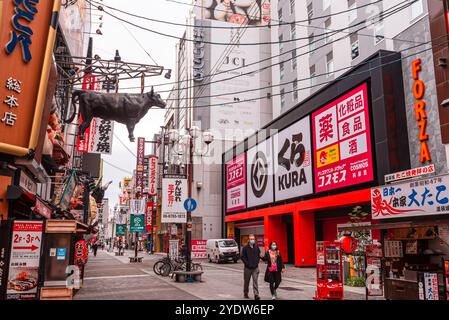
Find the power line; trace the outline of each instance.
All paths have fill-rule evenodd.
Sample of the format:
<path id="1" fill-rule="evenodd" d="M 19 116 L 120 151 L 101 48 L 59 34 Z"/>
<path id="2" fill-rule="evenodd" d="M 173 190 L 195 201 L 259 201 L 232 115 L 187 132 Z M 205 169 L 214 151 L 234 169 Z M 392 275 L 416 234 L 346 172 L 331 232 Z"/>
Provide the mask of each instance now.
<path id="1" fill-rule="evenodd" d="M 344 13 L 348 13 L 355 10 L 382 2 L 384 0 L 377 0 L 371 3 L 370 3 L 346 10 L 326 15 L 314 17 L 304 20 L 300 20 L 288 22 L 283 22 L 275 19 L 271 19 L 271 21 L 277 21 L 280 22 L 276 24 L 252 25 L 248 25 L 248 28 L 271 28 L 269 27 L 288 25 L 311 21 L 326 18 L 333 16 L 339 15 Z M 142 16 L 134 13 L 129 12 L 100 3 L 94 0 L 90 0 L 94 3 L 99 6 L 103 7 L 137 18 L 149 21 L 177 26 L 186 27 L 191 27 L 195 28 L 195 25 L 188 24 L 184 24 Z M 204 28 L 213 29 L 239 29 L 239 27 L 232 26 L 203 26 Z M 210 8 L 194 4 L 185 3 L 178 1 L 170 0 L 166 0 L 169 2 L 177 3 L 189 6 L 202 8 L 204 9 L 208 9 Z M 224 12 L 228 12 L 226 11 L 215 8 L 215 11 Z"/>
<path id="2" fill-rule="evenodd" d="M 309 51 L 302 53 L 284 60 L 259 69 L 258 70 L 250 71 L 232 76 L 227 78 L 221 79 L 215 81 L 211 81 L 207 83 L 199 85 L 191 86 L 194 87 L 200 87 L 211 84 L 231 80 L 245 75 L 249 75 L 255 73 L 263 71 L 272 67 L 292 60 L 297 58 L 308 54 L 313 51 L 309 50 Z M 233 94 L 234 93 L 226 93 L 208 96 L 198 97 L 200 98 L 215 97 Z M 398 8 L 393 12 L 387 12 L 388 16 L 391 16 L 396 13 L 404 9 L 404 7 Z M 333 41 L 333 42 L 340 41 L 348 36 L 343 36 Z M 327 46 L 331 43 L 327 42 L 329 43 L 324 44 L 314 50 L 316 50 Z M 185 99 L 165 99 L 168 101 L 181 101 Z M 280 86 L 283 84 L 278 85 L 274 85 L 270 87 Z M 361 27 L 357 31 L 362 29 L 366 27 Z M 425 43 L 421 43 L 418 45 L 427 44 Z M 255 91 L 253 90 L 244 90 L 247 91 Z M 159 92 L 164 92 L 163 90 Z M 242 93 L 241 91 L 237 93 Z M 229 72 L 230 70 L 225 71 Z M 301 48 L 305 46 L 299 47 Z M 296 48 L 295 50 L 300 48 Z M 292 52 L 293 51 L 287 51 Z M 267 88 L 269 87 L 264 87 Z M 260 89 L 262 88 L 257 88 Z"/>
<path id="3" fill-rule="evenodd" d="M 238 29 L 235 35 L 237 36 L 234 44 L 230 44 L 227 48 L 229 48 L 224 50 L 222 54 L 215 64 L 214 66 L 215 70 L 212 69 L 210 73 L 208 74 L 214 74 L 209 79 L 210 82 L 216 74 L 216 72 L 223 64 L 226 58 L 226 55 L 230 53 L 243 36 L 248 29 L 248 25 L 246 25 L 246 26 L 242 31 L 240 34 L 239 30 L 241 29 Z M 206 88 L 207 84 L 201 84 L 203 85 L 200 89 L 200 93 L 197 93 L 197 97 L 198 98 L 193 101 L 194 104 L 197 100 L 198 99 L 203 97 L 199 97 L 201 96 Z M 220 63 L 218 63 L 218 60 L 219 60 L 221 59 Z M 243 23 L 242 24 L 240 27 L 242 27 Z M 234 41 L 234 39 L 231 40 Z"/>
<path id="4" fill-rule="evenodd" d="M 113 134 L 115 138 L 119 140 L 119 141 L 125 148 L 127 150 L 136 158 L 137 158 L 136 154 L 133 154 L 135 153 L 131 150 L 130 150 L 128 146 L 126 146 L 126 145 L 115 133 Z"/>
<path id="5" fill-rule="evenodd" d="M 275 84 L 263 87 L 251 89 L 246 89 L 241 91 L 229 92 L 219 94 L 197 97 L 200 98 L 210 98 L 228 95 L 232 95 L 255 91 L 272 88 L 277 87 L 281 87 L 292 83 L 296 81 L 292 79 L 292 81 L 280 83 L 281 84 Z M 321 76 L 334 74 L 334 73 L 347 70 L 353 68 L 353 66 L 348 66 L 335 70 L 332 72 L 327 72 L 314 75 L 316 76 L 305 77 L 307 78 L 296 79 L 297 82 L 307 81 L 312 79 L 321 77 Z M 444 34 L 446 35 L 439 36 L 427 42 L 423 43 L 398 51 L 399 52 L 407 51 L 412 49 L 423 45 L 428 44 L 438 39 L 443 38 L 448 36 L 448 34 Z M 169 98 L 165 101 L 176 101 L 187 100 L 185 99 L 171 99 Z M 360 66 L 365 64 L 369 62 L 364 62 L 357 65 Z M 225 80 L 219 80 L 221 82 Z"/>
<path id="6" fill-rule="evenodd" d="M 101 11 L 121 21 L 146 31 L 157 34 L 162 36 L 185 41 L 194 42 L 196 41 L 192 39 L 180 38 L 180 37 L 168 34 L 158 31 L 136 24 L 125 19 L 119 17 L 111 13 L 106 11 L 105 11 L 103 7 Z M 303 38 L 298 38 L 290 39 L 279 41 L 255 42 L 251 43 L 241 43 L 238 45 L 245 46 L 254 46 L 269 45 L 283 43 L 288 43 L 300 40 L 305 40 L 309 37 L 305 37 Z M 226 46 L 228 43 L 219 42 L 205 41 L 201 41 L 205 44 L 216 45 L 222 45 Z M 413 3 L 408 0 L 404 0 L 401 4 L 406 2 L 410 4 Z M 92 3 L 88 0 L 85 0 L 90 3 Z M 416 1 L 418 0 L 413 0 Z"/>
<path id="7" fill-rule="evenodd" d="M 134 35 L 126 26 L 122 21 L 119 21 L 121 24 L 127 31 L 132 37 L 135 41 L 147 55 L 153 62 L 157 67 L 158 65 L 157 63 L 150 54 L 143 46 Z"/>
<path id="8" fill-rule="evenodd" d="M 282 94 L 290 93 L 307 89 L 310 89 L 334 82 L 338 80 L 349 78 L 375 70 L 379 68 L 396 62 L 401 61 L 410 57 L 444 45 L 448 44 L 449 40 L 445 40 L 444 42 L 438 44 L 431 47 L 398 59 L 377 66 L 358 73 L 354 73 L 346 76 L 341 76 L 334 80 L 325 81 L 318 84 L 312 85 L 310 86 L 288 91 Z M 192 108 L 192 109 L 199 108 L 208 108 L 213 107 L 224 106 L 229 105 L 229 103 L 221 103 L 217 104 L 213 104 L 203 105 L 188 107 L 183 107 L 183 109 Z M 259 97 L 251 98 L 244 100 L 237 101 L 233 101 L 231 104 L 236 104 L 251 101 L 255 101 L 268 98 L 265 96 L 261 96 Z M 278 94 L 271 94 L 271 97 L 283 95 L 280 93 Z"/>
<path id="9" fill-rule="evenodd" d="M 132 175 L 133 173 L 125 169 L 119 167 L 109 162 L 104 159 L 102 159 L 102 161 L 112 167 L 125 173 L 130 174 Z"/>
<path id="10" fill-rule="evenodd" d="M 289 53 L 295 50 L 301 49 L 306 47 L 313 43 L 316 43 L 327 37 L 332 36 L 347 29 L 366 23 L 366 21 L 362 21 L 351 26 L 348 26 L 341 29 L 337 30 L 332 34 L 322 34 L 320 39 L 319 35 L 313 42 L 297 47 L 290 51 L 283 52 L 278 55 L 269 57 L 252 63 L 250 63 L 243 67 L 239 67 L 219 72 L 213 75 L 211 73 L 204 78 L 209 78 L 215 75 L 226 73 L 259 64 L 266 61 L 270 60 L 273 58 L 280 57 Z M 379 19 L 383 19 L 392 15 L 408 7 L 413 3 L 406 0 L 389 9 L 381 12 L 379 15 Z M 158 84 L 148 85 L 144 87 L 154 87 L 168 85 L 174 85 L 190 81 L 188 78 L 187 80 L 179 81 L 169 82 L 162 84 Z M 348 31 L 348 35 L 331 41 L 320 47 L 320 48 L 331 44 L 341 40 L 349 36 L 349 35 L 359 31 L 363 29 L 364 27 L 355 31 L 349 32 Z M 232 79 L 255 72 L 259 72 L 263 69 L 253 71 L 226 79 L 222 79 L 221 81 Z M 198 85 L 188 86 L 185 88 L 191 88 L 200 87 L 217 82 L 216 80 L 215 82 L 203 83 Z M 142 87 L 134 86 L 132 87 L 124 87 L 121 89 L 137 89 Z M 170 92 L 171 90 L 160 90 L 159 93 Z M 394 39 L 394 40 L 410 42 L 409 40 Z M 293 58 L 288 59 L 283 61 L 284 63 L 293 59 Z M 276 63 L 267 67 L 271 67 L 281 63 Z M 399 8 L 396 8 L 405 3 L 409 3 Z M 314 50 L 310 50 L 304 54 L 312 52 Z M 371 22 L 369 25 L 375 24 L 375 22 Z M 299 56 L 293 57 L 295 58 Z"/>

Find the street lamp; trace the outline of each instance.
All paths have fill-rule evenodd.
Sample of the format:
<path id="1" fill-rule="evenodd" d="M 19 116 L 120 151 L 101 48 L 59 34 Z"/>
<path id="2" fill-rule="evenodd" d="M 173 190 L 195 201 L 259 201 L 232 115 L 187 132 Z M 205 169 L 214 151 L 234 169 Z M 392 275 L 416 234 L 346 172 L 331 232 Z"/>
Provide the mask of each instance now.
<path id="1" fill-rule="evenodd" d="M 214 140 L 213 134 L 207 131 L 203 133 L 203 141 L 207 147 L 206 152 L 195 152 L 195 142 L 201 135 L 201 131 L 199 127 L 193 126 L 187 131 L 191 134 L 183 135 L 182 142 L 189 146 L 189 150 L 188 177 L 188 198 L 192 197 L 193 170 L 193 156 L 195 155 L 203 157 L 208 152 L 209 146 Z M 192 215 L 191 211 L 187 211 L 186 241 L 187 251 L 187 262 L 186 267 L 187 271 L 191 271 L 191 255 L 192 221 Z"/>

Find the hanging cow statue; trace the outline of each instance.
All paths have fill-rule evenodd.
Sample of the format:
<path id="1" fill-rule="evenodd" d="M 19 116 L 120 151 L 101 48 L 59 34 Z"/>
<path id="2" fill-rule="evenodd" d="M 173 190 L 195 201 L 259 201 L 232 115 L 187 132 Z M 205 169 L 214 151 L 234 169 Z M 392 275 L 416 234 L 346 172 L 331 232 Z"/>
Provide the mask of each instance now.
<path id="1" fill-rule="evenodd" d="M 129 138 L 131 142 L 136 141 L 133 132 L 136 124 L 144 117 L 150 108 L 154 106 L 162 108 L 165 108 L 166 104 L 162 99 L 159 94 L 155 94 L 152 86 L 151 92 L 142 94 L 118 93 L 102 93 L 94 91 L 75 90 L 72 95 L 72 105 L 79 101 L 79 112 L 82 118 L 82 122 L 79 128 L 79 136 L 80 140 L 84 140 L 84 136 L 85 130 L 89 127 L 93 117 L 97 117 L 106 120 L 112 120 L 126 125 L 129 133 Z M 65 120 L 66 123 L 70 123 L 74 120 L 76 113 L 75 106 L 73 113 L 69 119 Z"/>

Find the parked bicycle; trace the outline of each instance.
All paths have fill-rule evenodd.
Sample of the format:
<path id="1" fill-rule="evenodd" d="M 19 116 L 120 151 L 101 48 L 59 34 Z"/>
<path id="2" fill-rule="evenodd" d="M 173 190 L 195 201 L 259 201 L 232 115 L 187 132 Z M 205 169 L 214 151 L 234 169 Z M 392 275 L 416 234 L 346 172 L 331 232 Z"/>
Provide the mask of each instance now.
<path id="1" fill-rule="evenodd" d="M 187 267 L 186 259 L 184 257 L 180 257 L 173 259 L 169 257 L 163 257 L 153 265 L 153 270 L 155 274 L 160 275 L 165 277 L 170 275 L 173 277 L 175 271 L 186 271 Z M 191 271 L 202 271 L 203 269 L 200 263 L 191 262 Z"/>

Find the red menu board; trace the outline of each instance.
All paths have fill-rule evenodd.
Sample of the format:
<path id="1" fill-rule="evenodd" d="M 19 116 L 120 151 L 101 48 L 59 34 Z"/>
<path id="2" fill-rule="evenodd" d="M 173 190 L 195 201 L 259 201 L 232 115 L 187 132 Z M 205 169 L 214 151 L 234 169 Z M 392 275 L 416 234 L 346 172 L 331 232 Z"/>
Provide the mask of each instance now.
<path id="1" fill-rule="evenodd" d="M 372 160 L 367 84 L 364 83 L 320 109 L 312 114 L 313 150 L 315 157 L 314 165 L 315 181 L 315 192 L 320 192 L 340 188 L 374 180 Z"/>
<path id="2" fill-rule="evenodd" d="M 227 212 L 237 211 L 246 208 L 246 162 L 245 154 L 243 153 L 227 163 L 226 164 L 226 189 L 227 199 L 226 204 Z"/>

